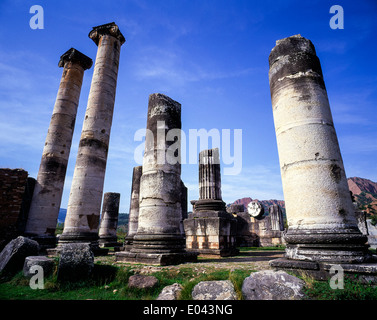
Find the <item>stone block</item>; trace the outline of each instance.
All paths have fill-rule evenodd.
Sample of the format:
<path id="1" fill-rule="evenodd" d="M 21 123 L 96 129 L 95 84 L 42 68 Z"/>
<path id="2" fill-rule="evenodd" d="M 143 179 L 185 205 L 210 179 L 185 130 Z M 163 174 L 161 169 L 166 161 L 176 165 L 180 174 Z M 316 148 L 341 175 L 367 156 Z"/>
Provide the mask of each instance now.
<path id="1" fill-rule="evenodd" d="M 160 294 L 159 295 L 156 300 L 177 300 L 180 294 L 183 289 L 182 285 L 178 284 L 179 283 L 174 283 L 174 284 L 164 287 Z"/>
<path id="2" fill-rule="evenodd" d="M 54 261 L 51 259 L 45 256 L 27 256 L 25 260 L 23 268 L 23 272 L 24 276 L 29 278 L 33 276 L 35 273 L 30 271 L 31 268 L 36 265 L 41 266 L 43 269 L 43 276 L 47 276 L 53 272 Z"/>
<path id="3" fill-rule="evenodd" d="M 28 256 L 34 256 L 38 254 L 39 250 L 39 246 L 37 242 L 33 240 L 20 236 L 15 239 L 9 242 L 5 247 L 0 254 L 0 272 L 4 271 L 5 272 L 16 272 L 22 269 L 24 264 L 25 258 Z"/>
<path id="4" fill-rule="evenodd" d="M 253 273 L 244 280 L 242 287 L 242 294 L 245 300 L 301 300 L 304 296 L 303 289 L 305 285 L 304 281 L 283 271 L 277 271 L 265 270 L 259 272 Z"/>
<path id="5" fill-rule="evenodd" d="M 129 278 L 128 285 L 129 288 L 145 289 L 149 289 L 153 288 L 157 286 L 159 282 L 157 278 L 153 276 L 139 275 L 134 275 Z"/>
<path id="6" fill-rule="evenodd" d="M 58 281 L 74 281 L 86 278 L 90 275 L 94 267 L 94 255 L 90 248 L 90 245 L 87 243 L 69 243 L 63 245 L 60 251 L 59 263 L 58 268 Z"/>
<path id="7" fill-rule="evenodd" d="M 192 292 L 192 296 L 193 300 L 237 300 L 237 295 L 234 288 L 233 283 L 229 280 L 223 280 L 219 281 L 203 281 L 198 283 L 194 288 Z"/>

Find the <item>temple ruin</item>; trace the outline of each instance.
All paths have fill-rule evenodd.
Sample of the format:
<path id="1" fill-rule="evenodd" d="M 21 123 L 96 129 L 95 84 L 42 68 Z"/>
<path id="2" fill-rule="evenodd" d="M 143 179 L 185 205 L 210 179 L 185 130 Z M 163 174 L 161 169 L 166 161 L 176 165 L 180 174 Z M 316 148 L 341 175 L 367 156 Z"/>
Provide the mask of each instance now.
<path id="1" fill-rule="evenodd" d="M 269 56 L 269 82 L 288 227 L 286 227 L 281 206 L 272 204 L 266 213 L 261 201 L 253 200 L 246 206 L 233 204 L 227 207 L 222 198 L 221 183 L 220 155 L 218 147 L 199 152 L 199 199 L 191 201 L 193 212 L 188 213 L 188 190 L 181 178 L 181 104 L 162 93 L 149 94 L 143 164 L 133 168 L 128 230 L 122 249 L 115 249 L 115 262 L 138 263 L 156 265 L 172 265 L 197 261 L 198 256 L 230 257 L 239 254 L 237 247 L 285 246 L 285 258 L 272 260 L 269 264 L 274 268 L 318 273 L 320 279 L 334 265 L 342 265 L 346 271 L 376 276 L 377 264 L 367 264 L 373 260 L 368 246 L 377 247 L 377 229 L 352 202 L 325 86 L 320 62 L 312 42 L 299 34 L 277 41 Z M 55 252 L 82 250 L 83 246 L 90 257 L 101 254 L 101 247 L 121 247 L 117 240 L 120 193 L 112 192 L 103 193 L 105 175 L 115 100 L 121 46 L 126 42 L 116 23 L 109 23 L 92 28 L 89 37 L 98 47 L 88 101 L 80 139 L 64 227 Z M 46 139 L 37 179 L 33 181 L 24 170 L 1 169 L 0 228 L 1 232 L 0 247 L 20 233 L 37 241 L 42 249 L 56 247 L 55 232 L 61 201 L 84 72 L 92 66 L 92 60 L 72 47 L 60 57 L 59 65 L 63 72 Z"/>
<path id="2" fill-rule="evenodd" d="M 227 212 L 225 204 L 222 199 L 221 190 L 221 179 L 219 149 L 214 149 L 204 150 L 199 153 L 199 200 L 191 202 L 193 206 L 193 213 L 188 214 L 188 219 L 183 220 L 186 239 L 186 244 L 187 250 L 196 252 L 202 255 L 208 255 L 229 256 L 237 254 L 236 243 L 236 235 L 237 219 Z"/>

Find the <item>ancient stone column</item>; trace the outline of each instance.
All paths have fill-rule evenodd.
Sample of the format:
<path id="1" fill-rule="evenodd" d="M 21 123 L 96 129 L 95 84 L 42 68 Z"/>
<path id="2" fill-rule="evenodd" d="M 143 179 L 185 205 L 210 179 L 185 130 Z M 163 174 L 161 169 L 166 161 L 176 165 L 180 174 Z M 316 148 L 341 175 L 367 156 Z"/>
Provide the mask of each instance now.
<path id="1" fill-rule="evenodd" d="M 283 213 L 279 205 L 275 204 L 273 204 L 273 205 L 269 207 L 269 214 L 271 221 L 271 229 L 275 231 L 284 231 L 284 222 Z"/>
<path id="2" fill-rule="evenodd" d="M 183 181 L 181 179 L 181 206 L 182 212 L 180 224 L 180 229 L 182 234 L 185 235 L 183 223 L 184 220 L 188 218 L 188 207 L 187 209 L 188 203 L 188 189 L 185 185 Z"/>
<path id="3" fill-rule="evenodd" d="M 92 60 L 80 52 L 72 48 L 61 56 L 58 66 L 63 68 L 63 72 L 46 139 L 36 183 L 26 225 L 25 234 L 32 237 L 46 247 L 56 245 L 55 232 L 62 196 L 67 166 L 75 124 L 84 71 L 92 66 Z"/>
<path id="4" fill-rule="evenodd" d="M 127 235 L 124 242 L 125 250 L 130 250 L 133 242 L 133 238 L 137 231 L 138 226 L 139 210 L 139 201 L 140 185 L 140 181 L 142 173 L 142 166 L 138 166 L 133 168 L 132 182 L 131 191 L 130 206 L 129 215 L 128 230 Z"/>
<path id="5" fill-rule="evenodd" d="M 219 157 L 219 148 L 204 150 L 199 153 L 199 193 L 200 199 L 208 199 L 221 200 L 221 181 Z"/>
<path id="6" fill-rule="evenodd" d="M 99 247 L 107 247 L 120 246 L 121 244 L 117 242 L 117 231 L 119 211 L 120 193 L 109 192 L 104 194 L 103 204 L 102 211 L 101 222 L 99 230 Z"/>
<path id="7" fill-rule="evenodd" d="M 205 210 L 226 211 L 225 204 L 222 200 L 221 191 L 221 184 L 220 161 L 219 151 L 218 147 L 213 149 L 204 150 L 199 153 L 199 200 L 195 204 L 195 210 L 200 211 Z"/>
<path id="8" fill-rule="evenodd" d="M 199 200 L 195 201 L 191 201 L 194 211 L 183 223 L 186 237 L 186 249 L 204 255 L 211 255 L 230 256 L 238 253 L 236 246 L 236 236 L 237 220 L 232 214 L 227 212 L 225 202 L 222 201 L 221 190 L 221 178 L 219 148 L 204 150 L 199 153 Z"/>
<path id="9" fill-rule="evenodd" d="M 186 253 L 184 237 L 180 229 L 180 223 L 182 219 L 181 196 L 181 172 L 180 153 L 181 105 L 167 96 L 158 93 L 149 95 L 147 127 L 142 173 L 140 184 L 138 230 L 134 237 L 131 251 L 116 253 L 117 261 L 143 262 L 162 265 L 181 263 L 190 260 L 196 259 L 196 255 Z"/>
<path id="10" fill-rule="evenodd" d="M 298 35 L 278 40 L 269 57 L 269 77 L 273 112 L 287 217 L 289 226 L 285 239 L 287 243 L 286 256 L 288 259 L 336 262 L 363 262 L 367 255 L 366 238 L 358 229 L 336 133 L 333 122 L 320 63 L 312 42 Z"/>
<path id="11" fill-rule="evenodd" d="M 98 47 L 91 86 L 79 146 L 69 199 L 66 218 L 63 232 L 59 239 L 59 245 L 69 242 L 91 242 L 94 248 L 98 243 L 98 231 L 102 197 L 112 120 L 115 98 L 119 60 L 121 45 L 126 41 L 115 22 L 92 28 L 94 29 L 88 34 Z"/>

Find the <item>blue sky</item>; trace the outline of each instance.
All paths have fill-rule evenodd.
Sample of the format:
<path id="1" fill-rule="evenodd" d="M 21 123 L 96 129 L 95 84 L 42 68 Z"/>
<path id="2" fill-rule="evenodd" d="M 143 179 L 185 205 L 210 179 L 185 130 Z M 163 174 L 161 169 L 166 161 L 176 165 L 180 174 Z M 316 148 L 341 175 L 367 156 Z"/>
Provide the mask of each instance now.
<path id="1" fill-rule="evenodd" d="M 61 54 L 73 47 L 95 60 L 97 47 L 87 36 L 92 27 L 113 21 L 117 23 L 126 40 L 121 52 L 117 91 L 104 190 L 104 192 L 121 192 L 121 212 L 128 212 L 131 184 L 132 169 L 135 165 L 134 150 L 141 143 L 134 140 L 135 131 L 145 128 L 149 94 L 159 92 L 167 95 L 182 104 L 182 127 L 186 134 L 191 129 L 242 129 L 242 172 L 237 175 L 222 175 L 222 192 L 224 201 L 229 203 L 239 198 L 248 197 L 260 199 L 283 199 L 279 165 L 268 79 L 268 57 L 277 40 L 297 33 L 313 41 L 321 63 L 347 176 L 357 176 L 377 181 L 377 67 L 376 61 L 377 41 L 377 5 L 376 1 L 315 1 L 187 0 L 57 1 L 29 1 L 1 0 L 0 6 L 0 167 L 23 168 L 36 178 L 44 144 L 62 72 L 57 65 Z M 93 71 L 93 67 L 85 72 L 61 208 L 66 208 Z M 181 177 L 189 189 L 189 200 L 198 199 L 198 164 L 183 164 Z M 38 4 L 44 8 L 44 30 L 34 30 L 29 27 L 31 5 Z M 344 8 L 344 30 L 330 28 L 330 7 L 337 4 Z"/>

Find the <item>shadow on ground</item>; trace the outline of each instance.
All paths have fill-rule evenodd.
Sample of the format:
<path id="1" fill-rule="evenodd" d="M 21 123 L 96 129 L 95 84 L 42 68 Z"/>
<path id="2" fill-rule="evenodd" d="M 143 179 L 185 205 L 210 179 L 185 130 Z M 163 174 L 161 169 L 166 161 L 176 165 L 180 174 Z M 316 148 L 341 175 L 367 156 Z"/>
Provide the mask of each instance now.
<path id="1" fill-rule="evenodd" d="M 207 257 L 203 256 L 198 262 L 216 262 L 220 263 L 237 262 L 252 262 L 269 261 L 274 259 L 281 258 L 284 256 L 284 250 L 279 250 L 281 251 L 260 251 L 240 252 L 237 256 L 233 257 L 227 257 L 217 258 Z"/>

